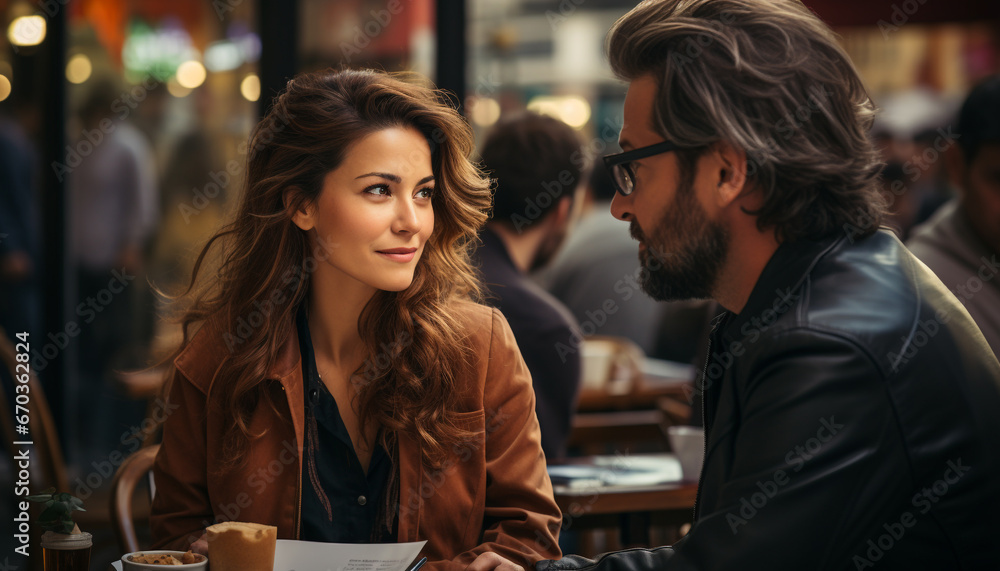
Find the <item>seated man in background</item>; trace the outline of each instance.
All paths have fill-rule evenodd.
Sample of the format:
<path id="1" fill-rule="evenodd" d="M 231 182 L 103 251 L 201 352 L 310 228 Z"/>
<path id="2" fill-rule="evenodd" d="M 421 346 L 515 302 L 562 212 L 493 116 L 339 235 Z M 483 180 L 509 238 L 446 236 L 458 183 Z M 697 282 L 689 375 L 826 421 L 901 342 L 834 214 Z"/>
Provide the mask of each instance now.
<path id="1" fill-rule="evenodd" d="M 954 137 L 958 142 L 946 151 L 946 164 L 953 185 L 961 190 L 961 195 L 948 202 L 926 223 L 916 228 L 907 244 L 911 251 L 935 273 L 963 304 L 984 334 L 995 355 L 1000 355 L 1000 217 L 1000 76 L 992 76 L 972 90 L 960 112 Z"/>
<path id="2" fill-rule="evenodd" d="M 671 547 L 608 553 L 597 562 L 574 556 L 535 565 L 541 571 L 577 569 L 614 570 L 875 569 L 989 569 L 1000 560 L 996 515 L 1000 510 L 1000 364 L 960 301 L 892 233 L 878 229 L 885 212 L 878 190 L 879 160 L 868 135 L 875 109 L 860 78 L 832 31 L 798 0 L 663 0 L 643 2 L 613 25 L 608 44 L 612 70 L 629 83 L 620 142 L 625 152 L 605 158 L 618 191 L 610 209 L 630 226 L 646 269 L 643 289 L 658 299 L 712 298 L 726 309 L 713 326 L 708 363 L 695 385 L 704 394 L 706 449 L 691 532 Z"/>
<path id="3" fill-rule="evenodd" d="M 548 459 L 564 457 L 581 378 L 581 359 L 578 351 L 566 351 L 559 348 L 579 346 L 579 334 L 575 320 L 562 304 L 530 280 L 526 274 L 547 264 L 563 242 L 572 219 L 582 181 L 586 173 L 581 141 L 573 129 L 557 119 L 532 113 L 524 113 L 498 123 L 485 139 L 481 151 L 484 167 L 496 182 L 492 216 L 481 235 L 482 245 L 475 254 L 475 262 L 481 269 L 488 303 L 498 308 L 507 319 L 532 377 L 536 400 L 536 412 L 541 428 L 543 450 Z"/>

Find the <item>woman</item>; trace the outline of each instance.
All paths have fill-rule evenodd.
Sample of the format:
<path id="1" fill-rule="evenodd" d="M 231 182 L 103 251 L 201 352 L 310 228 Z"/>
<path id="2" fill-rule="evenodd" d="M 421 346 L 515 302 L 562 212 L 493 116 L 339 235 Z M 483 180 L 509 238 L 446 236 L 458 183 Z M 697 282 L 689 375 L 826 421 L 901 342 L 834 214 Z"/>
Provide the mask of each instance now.
<path id="1" fill-rule="evenodd" d="M 203 528 L 220 519 L 276 524 L 280 538 L 344 542 L 428 540 L 423 552 L 435 568 L 511 569 L 560 556 L 556 538 L 561 519 L 544 466 L 530 378 L 505 319 L 496 311 L 466 300 L 479 294 L 466 249 L 484 221 L 490 200 L 488 181 L 470 161 L 472 134 L 462 118 L 430 89 L 370 70 L 303 75 L 290 82 L 251 138 L 244 191 L 236 220 L 211 239 L 197 260 L 188 293 L 192 301 L 183 314 L 184 339 L 176 355 L 162 446 L 153 469 L 157 488 L 151 522 L 155 545 L 162 548 L 204 549 Z M 219 246 L 219 268 L 198 288 L 199 270 L 215 244 Z"/>

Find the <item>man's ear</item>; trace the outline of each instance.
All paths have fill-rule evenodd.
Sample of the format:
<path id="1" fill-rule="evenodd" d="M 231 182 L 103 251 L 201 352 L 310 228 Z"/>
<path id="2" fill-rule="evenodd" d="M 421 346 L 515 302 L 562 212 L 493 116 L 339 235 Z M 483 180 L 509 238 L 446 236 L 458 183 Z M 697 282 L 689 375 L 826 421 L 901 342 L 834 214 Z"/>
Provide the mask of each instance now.
<path id="1" fill-rule="evenodd" d="M 294 224 L 304 231 L 310 231 L 315 225 L 314 214 L 315 208 L 315 204 L 307 200 L 301 190 L 297 187 L 291 187 L 284 190 L 282 194 L 283 205 Z"/>
<path id="2" fill-rule="evenodd" d="M 552 212 L 553 220 L 553 228 L 562 228 L 568 225 L 572 220 L 574 212 L 574 204 L 579 203 L 579 200 L 574 200 L 573 194 L 566 196 L 562 196 L 558 201 L 556 207 Z"/>
<path id="3" fill-rule="evenodd" d="M 747 181 L 747 157 L 744 150 L 726 141 L 719 141 L 713 146 L 715 174 L 713 173 L 717 187 L 715 194 L 717 204 L 721 209 L 734 202 L 744 192 Z"/>

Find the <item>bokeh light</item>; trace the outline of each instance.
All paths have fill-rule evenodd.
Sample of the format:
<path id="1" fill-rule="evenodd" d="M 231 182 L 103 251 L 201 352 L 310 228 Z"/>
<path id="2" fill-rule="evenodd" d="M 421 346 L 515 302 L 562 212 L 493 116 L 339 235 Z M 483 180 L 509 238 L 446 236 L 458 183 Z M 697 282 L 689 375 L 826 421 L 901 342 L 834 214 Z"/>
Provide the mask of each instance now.
<path id="1" fill-rule="evenodd" d="M 258 101 L 261 89 L 259 77 L 255 74 L 249 74 L 241 82 L 240 90 L 243 97 L 249 101 L 254 102 Z"/>
<path id="2" fill-rule="evenodd" d="M 176 74 L 176 81 L 182 87 L 189 89 L 193 89 L 198 87 L 205 81 L 207 74 L 205 67 L 199 62 L 191 60 L 183 62 L 177 69 Z"/>
<path id="3" fill-rule="evenodd" d="M 30 15 L 16 18 L 11 23 L 8 29 L 8 38 L 11 44 L 18 46 L 32 46 L 40 44 L 45 39 L 47 27 L 45 18 L 39 15 Z"/>
<path id="4" fill-rule="evenodd" d="M 66 77 L 69 82 L 75 84 L 81 84 L 88 80 L 92 73 L 92 64 L 90 58 L 83 54 L 76 54 L 69 59 L 66 68 Z"/>

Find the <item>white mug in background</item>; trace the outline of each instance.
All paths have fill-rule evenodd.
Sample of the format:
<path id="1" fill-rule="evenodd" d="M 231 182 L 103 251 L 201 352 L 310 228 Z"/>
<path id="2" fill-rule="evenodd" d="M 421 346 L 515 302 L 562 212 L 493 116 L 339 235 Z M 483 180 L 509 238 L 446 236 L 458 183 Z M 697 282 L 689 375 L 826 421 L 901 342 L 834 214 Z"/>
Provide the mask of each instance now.
<path id="1" fill-rule="evenodd" d="M 671 426 L 667 428 L 670 444 L 681 465 L 683 480 L 698 482 L 704 459 L 705 436 L 703 428 L 688 426 Z"/>

